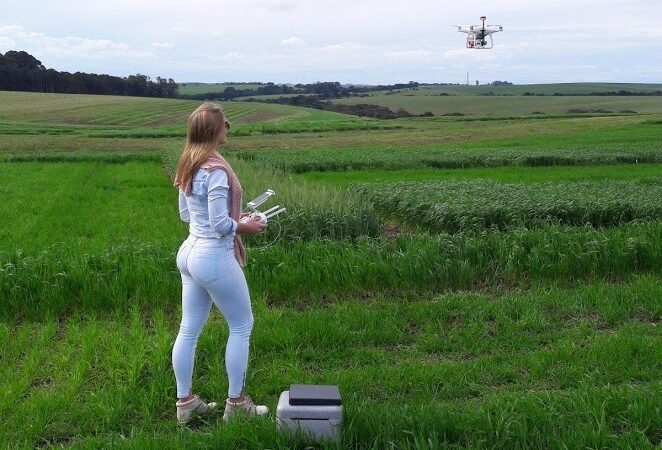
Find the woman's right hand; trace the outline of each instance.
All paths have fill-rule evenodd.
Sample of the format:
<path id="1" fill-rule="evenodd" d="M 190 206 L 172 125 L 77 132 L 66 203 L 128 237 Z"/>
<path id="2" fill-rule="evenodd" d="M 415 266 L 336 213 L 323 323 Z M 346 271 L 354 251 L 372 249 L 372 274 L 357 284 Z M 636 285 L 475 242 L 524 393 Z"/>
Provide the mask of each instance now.
<path id="1" fill-rule="evenodd" d="M 244 223 L 238 222 L 237 233 L 241 234 L 245 234 L 256 235 L 262 232 L 268 225 L 260 223 L 260 218 L 256 216 L 251 220 Z"/>

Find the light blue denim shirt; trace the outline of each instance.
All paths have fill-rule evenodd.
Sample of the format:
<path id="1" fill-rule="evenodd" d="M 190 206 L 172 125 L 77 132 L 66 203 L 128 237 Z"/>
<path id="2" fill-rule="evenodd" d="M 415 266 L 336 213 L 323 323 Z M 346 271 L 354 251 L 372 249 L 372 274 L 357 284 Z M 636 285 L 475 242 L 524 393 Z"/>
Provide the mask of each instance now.
<path id="1" fill-rule="evenodd" d="M 193 177 L 191 194 L 187 196 L 179 189 L 179 210 L 182 221 L 189 223 L 189 235 L 200 238 L 214 238 L 226 240 L 234 240 L 238 223 L 230 217 L 231 200 L 229 194 L 228 174 L 222 169 L 216 169 L 209 172 L 205 169 L 199 168 Z"/>

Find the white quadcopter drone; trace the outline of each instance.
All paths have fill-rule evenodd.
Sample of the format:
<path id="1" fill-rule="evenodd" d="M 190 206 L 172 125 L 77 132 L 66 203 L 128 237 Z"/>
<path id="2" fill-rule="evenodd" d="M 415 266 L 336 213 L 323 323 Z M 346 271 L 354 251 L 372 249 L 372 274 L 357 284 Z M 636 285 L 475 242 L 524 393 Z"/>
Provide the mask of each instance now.
<path id="1" fill-rule="evenodd" d="M 503 31 L 503 27 L 500 25 L 485 25 L 486 16 L 481 16 L 482 25 L 457 25 L 458 32 L 467 33 L 466 47 L 472 49 L 489 49 L 493 48 L 493 43 L 492 34 L 498 32 Z"/>
<path id="2" fill-rule="evenodd" d="M 275 194 L 274 190 L 268 189 L 268 190 L 248 203 L 246 208 L 249 208 L 253 211 L 248 215 L 240 219 L 239 222 L 244 223 L 251 221 L 255 216 L 260 218 L 259 222 L 266 225 L 269 219 L 287 210 L 284 208 L 280 208 L 280 204 L 263 212 L 258 211 L 258 207 L 267 201 L 271 196 Z"/>

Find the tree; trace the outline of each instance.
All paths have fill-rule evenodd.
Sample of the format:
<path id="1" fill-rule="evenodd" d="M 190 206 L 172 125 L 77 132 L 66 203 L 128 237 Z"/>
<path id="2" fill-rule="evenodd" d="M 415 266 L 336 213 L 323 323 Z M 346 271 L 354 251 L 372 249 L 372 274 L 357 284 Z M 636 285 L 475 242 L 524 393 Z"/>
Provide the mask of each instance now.
<path id="1" fill-rule="evenodd" d="M 12 50 L 6 52 L 4 56 L 5 60 L 16 65 L 17 66 L 22 69 L 37 71 L 45 70 L 45 68 L 40 61 L 35 58 L 31 55 L 24 51 L 10 51 Z"/>

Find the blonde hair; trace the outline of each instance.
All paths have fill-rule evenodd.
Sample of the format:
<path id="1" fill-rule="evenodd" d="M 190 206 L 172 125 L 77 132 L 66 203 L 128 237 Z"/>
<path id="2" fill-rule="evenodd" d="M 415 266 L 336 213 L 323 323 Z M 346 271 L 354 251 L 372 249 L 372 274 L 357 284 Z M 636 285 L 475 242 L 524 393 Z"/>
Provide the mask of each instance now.
<path id="1" fill-rule="evenodd" d="M 218 139 L 226 121 L 226 117 L 221 107 L 215 103 L 205 102 L 192 112 L 188 119 L 187 126 L 187 138 L 186 145 L 178 163 L 174 185 L 183 190 L 186 194 L 190 194 L 192 178 L 201 165 L 205 162 L 220 143 Z"/>

